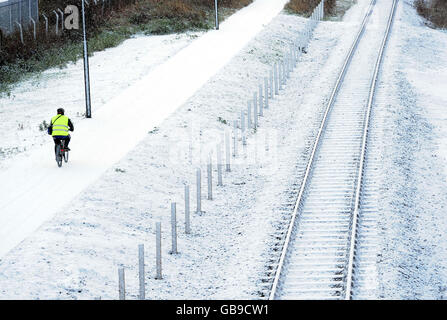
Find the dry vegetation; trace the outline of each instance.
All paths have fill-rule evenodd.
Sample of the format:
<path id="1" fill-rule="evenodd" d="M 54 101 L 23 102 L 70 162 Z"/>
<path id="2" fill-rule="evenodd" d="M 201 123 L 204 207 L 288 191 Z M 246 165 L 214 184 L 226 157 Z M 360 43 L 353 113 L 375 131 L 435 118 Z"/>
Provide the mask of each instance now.
<path id="1" fill-rule="evenodd" d="M 110 6 L 106 5 L 103 13 L 102 1 L 98 1 L 96 6 L 92 0 L 86 11 L 86 21 L 90 53 L 115 46 L 135 33 L 142 32 L 146 34 L 164 34 L 189 30 L 205 30 L 214 27 L 214 0 L 110 0 Z M 31 29 L 24 32 L 24 44 L 21 43 L 18 32 L 0 38 L 0 93 L 8 90 L 10 84 L 18 81 L 26 74 L 42 71 L 55 66 L 62 66 L 71 61 L 76 61 L 82 55 L 81 39 L 82 35 L 81 30 L 64 30 L 62 35 L 55 35 L 55 16 L 51 12 L 56 8 L 65 8 L 67 4 L 76 5 L 81 9 L 81 0 L 39 0 L 39 9 L 41 13 L 45 13 L 49 18 L 49 32 L 46 36 L 44 19 L 40 19 L 40 23 L 37 32 L 37 41 L 34 40 Z M 238 9 L 250 4 L 253 0 L 219 0 L 221 19 Z"/>
<path id="2" fill-rule="evenodd" d="M 443 28 L 447 28 L 447 0 L 416 0 L 415 5 L 418 13 L 422 16 L 428 20 L 436 27 Z"/>
<path id="3" fill-rule="evenodd" d="M 286 5 L 286 9 L 287 9 L 291 12 L 308 16 L 312 13 L 313 9 L 318 5 L 321 0 L 290 0 L 290 2 Z M 336 0 L 326 0 L 325 3 L 325 14 L 333 14 L 335 9 L 336 4 Z"/>

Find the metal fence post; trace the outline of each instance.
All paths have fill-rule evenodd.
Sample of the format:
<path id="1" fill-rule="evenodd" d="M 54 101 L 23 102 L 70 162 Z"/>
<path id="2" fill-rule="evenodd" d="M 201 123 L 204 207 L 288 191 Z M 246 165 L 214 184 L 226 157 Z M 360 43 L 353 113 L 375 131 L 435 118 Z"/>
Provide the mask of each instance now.
<path id="1" fill-rule="evenodd" d="M 217 162 L 218 180 L 218 186 L 223 186 L 222 175 L 222 166 L 223 168 L 222 159 L 222 153 L 221 155 L 222 149 L 222 145 L 219 143 L 216 147 L 217 158 Z"/>
<path id="2" fill-rule="evenodd" d="M 24 44 L 23 34 L 22 25 L 16 21 L 15 23 L 19 26 L 20 34 L 20 39 L 22 44 Z"/>
<path id="3" fill-rule="evenodd" d="M 324 10 L 325 0 L 322 0 L 322 20 L 323 20 L 325 15 Z"/>
<path id="4" fill-rule="evenodd" d="M 295 68 L 295 63 L 293 55 L 293 51 L 291 47 L 289 49 L 289 54 L 290 68 L 290 72 L 293 72 L 294 66 Z"/>
<path id="5" fill-rule="evenodd" d="M 268 79 L 266 76 L 264 79 L 264 89 L 265 93 L 264 102 L 264 108 L 267 109 L 269 108 L 269 90 Z"/>
<path id="6" fill-rule="evenodd" d="M 237 145 L 238 141 L 237 132 L 237 120 L 234 120 L 233 125 L 233 157 L 237 157 L 238 150 Z"/>
<path id="7" fill-rule="evenodd" d="M 283 75 L 282 64 L 280 61 L 278 64 L 278 89 L 280 90 L 282 89 L 283 79 Z"/>
<path id="8" fill-rule="evenodd" d="M 294 53 L 294 47 L 291 45 L 289 49 L 290 54 L 291 66 L 291 71 L 292 73 L 295 68 L 296 66 L 296 61 Z"/>
<path id="9" fill-rule="evenodd" d="M 249 131 L 252 126 L 251 115 L 252 110 L 251 112 L 251 101 L 248 101 L 247 104 L 247 128 Z"/>
<path id="10" fill-rule="evenodd" d="M 212 164 L 211 155 L 209 155 L 208 160 L 207 169 L 207 173 L 208 191 L 208 200 L 213 200 L 212 191 Z"/>
<path id="11" fill-rule="evenodd" d="M 287 72 L 286 65 L 286 58 L 285 56 L 282 62 L 283 70 L 282 77 L 283 75 L 283 85 L 286 85 Z"/>
<path id="12" fill-rule="evenodd" d="M 20 2 L 17 2 L 18 6 L 18 8 L 19 20 L 17 20 L 21 22 L 19 23 L 22 23 L 22 7 Z"/>
<path id="13" fill-rule="evenodd" d="M 161 258 L 162 260 L 161 251 L 161 222 L 156 222 L 156 278 L 154 279 L 162 279 L 162 263 Z"/>
<path id="14" fill-rule="evenodd" d="M 30 17 L 30 19 L 33 25 L 33 35 L 35 41 L 36 39 L 36 23 L 34 19 Z"/>
<path id="15" fill-rule="evenodd" d="M 255 91 L 253 99 L 253 111 L 254 125 L 254 129 L 256 130 L 258 126 L 258 118 L 257 101 L 257 94 Z"/>
<path id="16" fill-rule="evenodd" d="M 293 47 L 294 53 L 294 60 L 295 62 L 294 61 L 295 68 L 297 67 L 298 63 L 298 50 L 297 45 L 298 44 L 294 43 L 294 49 Z"/>
<path id="17" fill-rule="evenodd" d="M 185 185 L 185 232 L 186 234 L 190 234 L 191 231 L 190 226 L 190 194 L 189 185 Z"/>
<path id="18" fill-rule="evenodd" d="M 57 8 L 57 9 L 61 15 L 61 31 L 65 30 L 64 29 L 64 12 L 59 8 Z"/>
<path id="19" fill-rule="evenodd" d="M 226 171 L 229 172 L 231 171 L 230 164 L 230 140 L 228 131 L 226 129 L 225 135 L 225 139 L 226 157 Z"/>
<path id="20" fill-rule="evenodd" d="M 284 84 L 284 75 L 286 72 L 285 66 L 284 64 L 284 60 L 278 65 L 280 66 L 279 70 L 281 70 L 281 73 L 279 77 L 279 89 L 283 89 L 282 88 Z"/>
<path id="21" fill-rule="evenodd" d="M 87 33 L 86 28 L 85 9 L 84 2 L 86 2 L 86 0 L 82 0 L 82 19 L 83 39 L 83 43 L 84 77 L 85 98 L 86 106 L 86 115 L 85 113 L 86 118 L 91 118 L 91 97 L 90 88 L 89 65 L 88 52 Z"/>
<path id="22" fill-rule="evenodd" d="M 245 146 L 246 144 L 246 137 L 245 126 L 241 132 L 242 145 Z M 245 120 L 244 118 L 243 121 Z"/>
<path id="23" fill-rule="evenodd" d="M 293 51 L 292 47 L 290 46 L 289 50 L 289 54 L 290 68 L 290 73 L 292 73 L 295 67 L 295 62 L 294 58 Z"/>
<path id="24" fill-rule="evenodd" d="M 47 38 L 48 35 L 48 19 L 45 14 L 42 14 L 43 18 L 44 16 L 45 22 L 45 32 Z"/>
<path id="25" fill-rule="evenodd" d="M 216 30 L 219 30 L 219 26 L 218 11 L 218 2 L 219 1 L 215 0 L 215 26 Z"/>
<path id="26" fill-rule="evenodd" d="M 172 203 L 171 204 L 171 233 L 172 243 L 171 254 L 176 254 L 178 253 L 177 248 L 177 234 L 176 215 L 176 203 L 174 202 Z"/>
<path id="27" fill-rule="evenodd" d="M 276 61 L 274 64 L 274 78 L 275 94 L 278 95 L 279 93 L 279 89 L 278 72 L 278 64 Z"/>
<path id="28" fill-rule="evenodd" d="M 139 243 L 138 247 L 139 267 L 139 299 L 141 300 L 145 300 L 145 277 L 144 258 L 144 245 Z"/>
<path id="29" fill-rule="evenodd" d="M 12 16 L 12 5 L 10 5 L 9 8 L 9 32 L 13 32 Z"/>
<path id="30" fill-rule="evenodd" d="M 36 15 L 37 23 L 39 23 L 39 1 L 37 1 L 36 4 Z"/>
<path id="31" fill-rule="evenodd" d="M 267 129 L 265 136 L 265 151 L 267 151 L 268 153 L 269 149 L 269 132 Z"/>
<path id="32" fill-rule="evenodd" d="M 55 10 L 51 11 L 55 14 L 56 18 L 56 27 L 55 32 L 56 30 L 56 35 L 58 35 L 58 28 L 59 20 L 59 16 Z"/>
<path id="33" fill-rule="evenodd" d="M 196 212 L 199 213 L 201 213 L 202 209 L 201 211 L 201 170 L 202 169 L 198 168 L 196 170 L 196 180 L 197 204 Z"/>
<path id="34" fill-rule="evenodd" d="M 119 283 L 119 299 L 121 300 L 125 300 L 125 283 L 124 268 L 120 268 L 118 269 Z"/>

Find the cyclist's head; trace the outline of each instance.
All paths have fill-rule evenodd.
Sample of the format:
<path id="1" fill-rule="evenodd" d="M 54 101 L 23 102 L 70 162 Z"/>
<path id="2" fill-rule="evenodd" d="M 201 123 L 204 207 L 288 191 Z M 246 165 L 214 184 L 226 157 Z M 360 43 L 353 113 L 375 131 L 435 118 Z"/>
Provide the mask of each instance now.
<path id="1" fill-rule="evenodd" d="M 65 115 L 64 114 L 64 109 L 62 108 L 58 108 L 57 110 L 57 114 Z"/>

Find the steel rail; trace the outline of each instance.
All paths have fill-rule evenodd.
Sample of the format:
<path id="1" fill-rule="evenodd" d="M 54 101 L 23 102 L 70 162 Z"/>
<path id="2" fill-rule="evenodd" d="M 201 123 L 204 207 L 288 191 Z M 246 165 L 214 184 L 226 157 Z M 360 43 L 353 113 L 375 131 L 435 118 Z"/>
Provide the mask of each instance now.
<path id="1" fill-rule="evenodd" d="M 327 105 L 322 121 L 319 128 L 317 136 L 313 145 L 313 148 L 306 166 L 306 170 L 294 208 L 293 214 L 288 229 L 282 251 L 269 297 L 269 301 L 275 299 L 282 271 L 287 254 L 299 207 L 300 207 L 314 161 L 314 158 L 318 148 L 322 134 L 326 126 L 328 115 L 335 101 L 335 98 L 339 90 L 351 60 L 363 34 L 376 1 L 377 0 L 372 0 L 369 5 L 367 13 L 364 18 L 354 41 L 344 61 L 343 65 L 336 82 Z"/>
<path id="2" fill-rule="evenodd" d="M 348 267 L 348 271 L 346 279 L 345 300 L 350 300 L 352 296 L 352 290 L 354 262 L 356 248 L 357 226 L 360 213 L 360 208 L 361 186 L 362 186 L 366 151 L 367 141 L 370 117 L 378 77 L 383 58 L 383 54 L 386 47 L 395 14 L 395 10 L 398 0 L 393 0 L 393 4 L 391 10 L 388 20 L 384 38 L 383 38 L 375 66 L 372 80 L 371 81 L 364 127 L 361 150 L 361 156 L 360 160 L 356 186 L 354 210 L 353 220 L 351 225 L 350 244 Z"/>

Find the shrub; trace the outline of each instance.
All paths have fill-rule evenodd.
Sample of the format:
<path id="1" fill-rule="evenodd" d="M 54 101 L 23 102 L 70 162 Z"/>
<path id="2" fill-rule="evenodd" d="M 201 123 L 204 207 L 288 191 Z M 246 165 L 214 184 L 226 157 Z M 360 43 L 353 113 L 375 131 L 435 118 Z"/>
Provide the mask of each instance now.
<path id="1" fill-rule="evenodd" d="M 154 34 L 163 34 L 188 30 L 203 30 L 213 27 L 214 11 L 214 1 L 210 0 L 108 0 L 103 13 L 102 1 L 98 0 L 96 6 L 92 0 L 86 11 L 86 21 L 90 52 L 98 51 L 115 46 L 136 32 L 141 31 Z M 39 0 L 39 11 L 46 14 L 49 20 L 49 31 L 47 36 L 45 32 L 45 24 L 42 18 L 37 30 L 37 41 L 34 40 L 32 30 L 24 29 L 24 44 L 21 43 L 18 32 L 5 36 L 0 33 L 0 92 L 6 91 L 10 84 L 19 80 L 25 73 L 42 71 L 50 67 L 61 66 L 70 61 L 76 61 L 82 53 L 81 41 L 82 37 L 80 30 L 64 30 L 63 35 L 55 35 L 56 16 L 51 12 L 56 8 L 64 9 L 68 5 L 75 5 L 81 8 L 81 0 Z M 225 10 L 240 8 L 252 2 L 254 0 L 219 0 L 220 7 Z"/>
<path id="2" fill-rule="evenodd" d="M 436 27 L 443 28 L 447 28 L 447 0 L 433 0 L 429 1 L 425 0 L 416 0 L 414 4 L 419 14 L 428 20 Z"/>
<path id="3" fill-rule="evenodd" d="M 287 9 L 294 13 L 301 14 L 308 16 L 311 14 L 314 9 L 320 2 L 320 0 L 290 0 L 290 2 L 286 5 L 286 9 Z M 333 14 L 335 11 L 336 0 L 326 0 L 325 3 L 325 14 Z"/>

